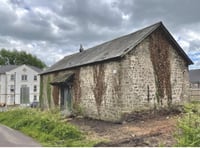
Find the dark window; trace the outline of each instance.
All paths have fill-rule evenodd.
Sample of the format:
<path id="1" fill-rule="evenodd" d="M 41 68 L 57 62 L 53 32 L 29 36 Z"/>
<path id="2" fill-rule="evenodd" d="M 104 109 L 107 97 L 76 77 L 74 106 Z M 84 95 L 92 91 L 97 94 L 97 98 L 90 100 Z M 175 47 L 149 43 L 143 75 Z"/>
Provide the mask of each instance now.
<path id="1" fill-rule="evenodd" d="M 13 81 L 15 80 L 15 75 L 13 74 L 11 74 L 10 80 Z"/>
<path id="2" fill-rule="evenodd" d="M 27 75 L 22 75 L 21 79 L 22 77 L 22 81 L 27 81 Z"/>
<path id="3" fill-rule="evenodd" d="M 37 99 L 37 96 L 35 94 L 34 96 L 34 101 L 38 100 Z"/>
<path id="4" fill-rule="evenodd" d="M 37 87 L 38 86 L 34 85 L 34 90 L 32 91 L 36 92 L 37 91 Z"/>
<path id="5" fill-rule="evenodd" d="M 37 75 L 35 75 L 34 78 L 35 82 L 37 79 Z"/>
<path id="6" fill-rule="evenodd" d="M 13 84 L 12 86 L 11 84 L 10 88 L 10 92 L 14 92 L 15 89 Z"/>

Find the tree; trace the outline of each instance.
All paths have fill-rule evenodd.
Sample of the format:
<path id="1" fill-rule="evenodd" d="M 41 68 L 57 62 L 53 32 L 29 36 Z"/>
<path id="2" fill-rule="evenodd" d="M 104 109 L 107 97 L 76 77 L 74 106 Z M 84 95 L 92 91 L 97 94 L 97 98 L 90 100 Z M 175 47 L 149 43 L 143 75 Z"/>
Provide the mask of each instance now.
<path id="1" fill-rule="evenodd" d="M 35 56 L 31 54 L 29 54 L 24 51 L 19 51 L 15 50 L 11 51 L 5 49 L 1 49 L 0 52 L 0 65 L 23 65 L 21 64 L 31 65 L 36 67 L 41 68 L 41 69 L 46 67 L 46 64 L 39 59 Z"/>

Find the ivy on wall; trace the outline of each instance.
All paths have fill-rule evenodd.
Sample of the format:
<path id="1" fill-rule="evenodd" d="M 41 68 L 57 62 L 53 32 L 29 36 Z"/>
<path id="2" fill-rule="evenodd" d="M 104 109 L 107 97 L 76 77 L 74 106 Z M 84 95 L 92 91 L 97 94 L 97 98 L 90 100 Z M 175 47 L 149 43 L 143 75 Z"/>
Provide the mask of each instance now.
<path id="1" fill-rule="evenodd" d="M 165 33 L 160 29 L 159 29 L 156 31 L 150 36 L 149 43 L 150 57 L 153 65 L 155 80 L 157 90 L 156 94 L 157 102 L 158 104 L 163 105 L 163 100 L 166 94 L 167 97 L 167 101 L 168 105 L 171 105 L 172 101 L 171 83 L 170 80 L 170 66 L 169 47 L 169 43 L 164 35 Z"/>
<path id="2" fill-rule="evenodd" d="M 80 77 L 80 68 L 77 68 L 74 72 L 74 78 L 73 85 L 72 89 L 73 87 L 74 98 L 73 103 L 73 107 L 76 111 L 79 110 L 80 106 L 79 108 L 80 104 L 79 106 L 81 99 L 81 86 L 80 82 L 81 84 Z"/>
<path id="3" fill-rule="evenodd" d="M 104 64 L 97 64 L 99 65 L 94 65 L 93 68 L 93 74 L 94 86 L 93 91 L 94 95 L 97 108 L 98 113 L 100 116 L 100 109 L 103 98 L 103 94 L 104 95 L 106 90 L 105 77 L 105 68 Z"/>
<path id="4" fill-rule="evenodd" d="M 47 93 L 47 97 L 49 108 L 51 108 L 51 85 L 50 84 L 51 80 L 50 75 L 48 75 L 47 82 L 47 87 L 46 91 Z"/>

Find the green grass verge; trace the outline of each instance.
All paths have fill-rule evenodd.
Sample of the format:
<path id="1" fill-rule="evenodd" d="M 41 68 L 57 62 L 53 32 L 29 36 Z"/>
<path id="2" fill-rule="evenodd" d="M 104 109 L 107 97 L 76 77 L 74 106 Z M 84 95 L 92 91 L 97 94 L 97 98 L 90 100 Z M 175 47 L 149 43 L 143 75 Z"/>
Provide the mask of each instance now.
<path id="1" fill-rule="evenodd" d="M 178 129 L 175 135 L 176 141 L 177 139 L 177 145 L 175 146 L 188 147 L 199 147 L 200 145 L 200 103 L 198 102 L 194 102 L 192 103 L 186 104 L 184 108 L 185 109 L 185 113 L 178 121 L 177 127 Z"/>
<path id="2" fill-rule="evenodd" d="M 75 146 L 92 146 L 97 143 L 96 141 L 92 141 L 86 140 L 85 134 L 82 132 L 76 127 L 68 123 L 64 122 L 62 122 L 59 113 L 55 112 L 42 112 L 38 110 L 34 109 L 12 109 L 12 110 L 5 112 L 0 112 L 0 123 L 8 126 L 14 129 L 21 131 L 27 135 L 31 136 L 44 146 L 70 147 Z"/>

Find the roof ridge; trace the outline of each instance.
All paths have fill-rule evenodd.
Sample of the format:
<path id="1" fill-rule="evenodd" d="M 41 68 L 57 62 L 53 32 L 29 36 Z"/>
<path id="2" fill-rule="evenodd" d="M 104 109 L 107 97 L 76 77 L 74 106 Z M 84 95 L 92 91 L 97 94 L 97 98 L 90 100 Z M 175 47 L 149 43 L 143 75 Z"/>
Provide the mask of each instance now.
<path id="1" fill-rule="evenodd" d="M 83 54 L 85 52 L 89 52 L 87 51 L 93 50 L 93 48 L 100 46 L 101 46 L 108 43 L 124 37 L 135 34 L 135 33 L 139 32 L 148 28 L 150 28 L 156 25 L 158 25 L 158 26 L 162 24 L 162 21 L 160 21 L 158 22 L 153 24 L 149 26 L 147 26 L 143 28 L 140 29 L 128 34 L 120 36 L 110 40 L 106 41 L 95 46 L 93 46 L 82 51 L 83 52 L 78 52 L 80 51 L 64 56 L 64 58 L 63 59 L 67 57 L 68 57 L 78 54 Z M 54 65 L 53 63 L 52 67 Z"/>
<path id="2" fill-rule="evenodd" d="M 182 49 L 175 40 L 169 32 L 165 27 L 161 21 L 158 22 L 153 24 L 149 26 L 143 28 L 131 33 L 113 39 L 87 49 L 81 52 L 77 52 L 73 54 L 68 55 L 54 64 L 46 70 L 39 74 L 45 74 L 57 71 L 59 71 L 76 67 L 90 64 L 105 61 L 111 59 L 115 59 L 123 57 L 126 54 L 130 51 L 147 37 L 153 32 L 157 29 L 161 27 L 169 37 L 175 45 L 180 52 L 181 55 L 187 60 L 190 65 L 191 62 L 189 58 L 182 50 Z"/>
<path id="3" fill-rule="evenodd" d="M 200 69 L 191 69 L 188 71 L 200 71 Z"/>
<path id="4" fill-rule="evenodd" d="M 153 24 L 149 26 L 147 26 L 143 28 L 140 29 L 128 34 L 117 37 L 113 39 L 109 40 L 97 45 L 92 47 L 85 50 L 83 51 L 86 51 L 94 48 L 102 45 L 113 41 L 124 37 L 132 35 L 148 28 L 154 27 L 153 26 L 162 24 L 162 22 L 160 21 L 158 22 Z"/>
<path id="5" fill-rule="evenodd" d="M 81 52 L 77 52 L 69 55 L 67 55 L 62 59 L 54 64 L 49 68 L 41 73 L 39 74 L 43 74 L 55 71 L 58 71 L 63 69 L 75 67 L 88 64 L 102 61 L 119 57 L 121 57 L 125 54 L 140 42 L 153 31 L 159 27 L 162 23 L 161 21 L 158 22 L 151 25 L 140 29 L 136 31 L 113 39 L 87 49 Z"/>

